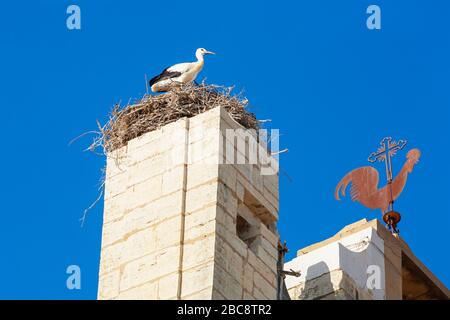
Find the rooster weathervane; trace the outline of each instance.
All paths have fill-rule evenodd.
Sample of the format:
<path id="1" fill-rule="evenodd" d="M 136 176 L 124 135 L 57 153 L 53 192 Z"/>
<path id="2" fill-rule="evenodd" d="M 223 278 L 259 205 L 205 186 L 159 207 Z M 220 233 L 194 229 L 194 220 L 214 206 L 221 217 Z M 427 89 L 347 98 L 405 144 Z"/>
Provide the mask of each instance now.
<path id="1" fill-rule="evenodd" d="M 347 186 L 351 183 L 350 193 L 352 201 L 357 201 L 369 208 L 374 209 L 381 209 L 383 216 L 383 220 L 389 229 L 394 235 L 398 235 L 399 231 L 396 224 L 401 220 L 401 216 L 399 212 L 394 211 L 394 202 L 399 196 L 403 190 L 407 180 L 408 174 L 412 172 L 414 166 L 418 163 L 421 153 L 418 149 L 412 149 L 407 154 L 407 159 L 405 163 L 397 176 L 393 179 L 392 168 L 392 157 L 406 146 L 407 141 L 403 140 L 396 142 L 390 137 L 385 137 L 380 143 L 380 147 L 368 157 L 368 161 L 372 163 L 377 161 L 381 162 L 385 162 L 387 185 L 378 190 L 379 174 L 377 170 L 370 166 L 361 167 L 350 172 L 340 181 L 336 187 L 335 194 L 335 199 L 340 200 L 339 193 L 344 197 Z"/>

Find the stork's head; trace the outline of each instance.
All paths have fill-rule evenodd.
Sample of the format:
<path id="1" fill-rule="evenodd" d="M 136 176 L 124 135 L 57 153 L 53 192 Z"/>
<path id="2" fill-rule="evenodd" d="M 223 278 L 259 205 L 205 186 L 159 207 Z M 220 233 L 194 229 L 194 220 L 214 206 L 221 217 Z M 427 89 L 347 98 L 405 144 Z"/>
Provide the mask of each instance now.
<path id="1" fill-rule="evenodd" d="M 198 48 L 196 51 L 196 57 L 199 58 L 205 56 L 203 55 L 212 54 L 216 54 L 213 52 L 209 51 L 204 48 Z"/>
<path id="2" fill-rule="evenodd" d="M 409 171 L 410 172 L 411 172 L 415 164 L 417 164 L 421 155 L 421 153 L 419 149 L 411 149 L 407 154 L 407 164 Z"/>

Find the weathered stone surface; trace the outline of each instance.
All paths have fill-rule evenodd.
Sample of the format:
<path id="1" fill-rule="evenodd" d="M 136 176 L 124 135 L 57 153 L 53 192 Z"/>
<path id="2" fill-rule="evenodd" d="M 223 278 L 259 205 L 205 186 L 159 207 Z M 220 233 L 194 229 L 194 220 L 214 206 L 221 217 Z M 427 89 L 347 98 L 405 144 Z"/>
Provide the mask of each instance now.
<path id="1" fill-rule="evenodd" d="M 218 182 L 216 181 L 211 181 L 197 187 L 187 190 L 186 195 L 186 213 L 188 214 L 195 211 L 209 206 L 217 202 Z"/>
<path id="2" fill-rule="evenodd" d="M 120 270 L 116 270 L 102 276 L 100 276 L 99 282 L 98 295 L 98 299 L 112 299 L 119 295 L 120 272 Z"/>
<path id="3" fill-rule="evenodd" d="M 263 277 L 257 272 L 255 272 L 254 275 L 254 286 L 266 297 L 273 300 L 276 299 L 276 287 L 274 286 L 270 283 Z"/>
<path id="4" fill-rule="evenodd" d="M 242 276 L 242 280 L 244 291 L 245 289 L 247 293 L 251 293 L 253 290 L 254 276 L 253 278 L 254 273 L 254 269 L 253 268 L 250 264 L 246 263 L 244 265 L 244 272 Z M 245 298 L 245 291 L 244 293 L 244 300 Z"/>
<path id="5" fill-rule="evenodd" d="M 188 269 L 207 262 L 212 260 L 214 256 L 215 244 L 215 240 L 214 233 L 210 235 L 205 235 L 197 239 L 184 242 L 183 267 L 184 268 Z"/>
<path id="6" fill-rule="evenodd" d="M 214 269 L 214 264 L 212 260 L 202 264 L 201 264 L 189 269 L 183 269 L 182 286 L 182 297 L 187 297 L 199 291 L 205 289 L 210 288 L 210 297 L 212 294 L 212 289 Z"/>
<path id="7" fill-rule="evenodd" d="M 216 229 L 216 206 L 213 205 L 204 209 L 191 213 L 185 217 L 185 233 L 184 237 L 185 241 L 189 241 L 200 237 L 206 235 L 213 234 Z"/>
<path id="8" fill-rule="evenodd" d="M 158 280 L 158 294 L 157 298 L 163 300 L 176 299 L 178 286 L 179 276 L 180 276 L 178 272 L 177 272 L 170 274 L 163 277 Z"/>
<path id="9" fill-rule="evenodd" d="M 126 290 L 157 279 L 163 276 L 174 272 L 178 270 L 179 252 L 179 246 L 175 246 L 173 247 L 167 248 L 154 253 L 149 254 L 127 263 L 123 268 L 120 285 L 121 290 Z"/>
<path id="10" fill-rule="evenodd" d="M 289 293 L 292 300 L 353 300 L 357 299 L 362 300 L 372 300 L 373 298 L 370 293 L 358 287 L 354 281 L 342 270 L 334 270 L 330 272 L 301 283 L 297 286 L 289 289 Z"/>
<path id="11" fill-rule="evenodd" d="M 218 176 L 218 166 L 216 165 L 200 163 L 193 163 L 188 166 L 187 175 L 187 189 L 193 189 L 206 183 L 212 181 L 216 181 Z"/>
<path id="12" fill-rule="evenodd" d="M 230 275 L 223 267 L 216 263 L 214 270 L 214 287 L 227 299 L 242 299 L 243 291 L 241 284 Z"/>
<path id="13" fill-rule="evenodd" d="M 121 300 L 156 300 L 158 297 L 157 293 L 158 289 L 158 281 L 155 281 L 146 283 L 143 284 L 125 291 L 121 291 L 119 296 L 118 296 L 114 299 Z"/>
<path id="14" fill-rule="evenodd" d="M 218 236 L 217 241 L 217 247 L 215 253 L 215 262 L 219 265 L 223 267 L 236 281 L 241 282 L 244 269 L 244 265 L 243 264 L 244 258 L 232 248 L 229 244 L 221 240 Z"/>
<path id="15" fill-rule="evenodd" d="M 101 259 L 100 274 L 105 274 L 120 267 L 122 264 L 153 252 L 156 249 L 148 244 L 156 242 L 156 234 L 150 229 L 145 229 L 131 234 L 123 241 L 102 248 Z"/>
<path id="16" fill-rule="evenodd" d="M 276 278 L 273 267 L 278 236 L 264 226 L 260 213 L 254 210 L 254 205 L 272 215 L 271 224 L 276 220 L 278 204 L 278 177 L 269 177 L 261 175 L 259 166 L 251 164 L 223 164 L 225 132 L 227 128 L 241 128 L 223 109 L 217 108 L 192 118 L 184 118 L 132 140 L 124 147 L 112 153 L 107 161 L 107 170 L 104 221 L 98 298 L 106 299 L 265 299 L 274 297 L 273 288 Z M 251 248 L 238 236 L 236 222 L 241 213 L 250 221 L 255 238 Z M 239 200 L 245 208 L 245 213 L 237 207 Z M 247 162 L 250 157 L 247 153 L 244 157 Z M 248 204 L 250 194 L 253 202 Z"/>

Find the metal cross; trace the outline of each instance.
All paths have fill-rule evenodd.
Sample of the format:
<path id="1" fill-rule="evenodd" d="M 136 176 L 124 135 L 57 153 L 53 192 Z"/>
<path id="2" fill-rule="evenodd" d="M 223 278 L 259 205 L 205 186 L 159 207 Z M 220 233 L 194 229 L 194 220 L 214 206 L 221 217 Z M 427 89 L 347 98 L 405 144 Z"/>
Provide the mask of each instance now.
<path id="1" fill-rule="evenodd" d="M 393 210 L 393 199 L 392 188 L 391 184 L 393 179 L 392 174 L 392 163 L 391 159 L 397 152 L 397 151 L 401 150 L 406 146 L 407 142 L 406 140 L 400 140 L 396 142 L 390 137 L 384 137 L 380 143 L 380 147 L 378 148 L 376 152 L 371 153 L 367 160 L 372 163 L 377 161 L 381 162 L 383 161 L 385 162 L 387 182 L 389 186 L 390 196 L 390 210 Z"/>
<path id="2" fill-rule="evenodd" d="M 386 169 L 386 176 L 388 183 L 392 182 L 392 164 L 391 159 L 397 152 L 397 151 L 401 150 L 406 146 L 407 142 L 406 140 L 400 140 L 397 142 L 393 141 L 391 137 L 384 137 L 380 143 L 380 147 L 378 148 L 376 152 L 371 153 L 369 157 L 368 156 L 368 161 L 372 163 L 376 162 L 377 160 L 380 162 L 385 161 Z"/>

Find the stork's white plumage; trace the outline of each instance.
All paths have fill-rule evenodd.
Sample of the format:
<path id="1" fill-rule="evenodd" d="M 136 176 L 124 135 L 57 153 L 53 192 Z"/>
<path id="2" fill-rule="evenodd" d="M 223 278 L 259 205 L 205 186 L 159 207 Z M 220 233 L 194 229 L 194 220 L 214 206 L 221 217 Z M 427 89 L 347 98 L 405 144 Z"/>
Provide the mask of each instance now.
<path id="1" fill-rule="evenodd" d="M 203 48 L 198 48 L 195 53 L 197 60 L 196 62 L 182 63 L 176 64 L 163 70 L 162 73 L 156 76 L 149 81 L 151 88 L 152 92 L 164 92 L 169 90 L 171 86 L 176 85 L 185 84 L 195 80 L 198 74 L 202 70 L 204 63 L 204 55 L 209 54 L 216 54 Z"/>

